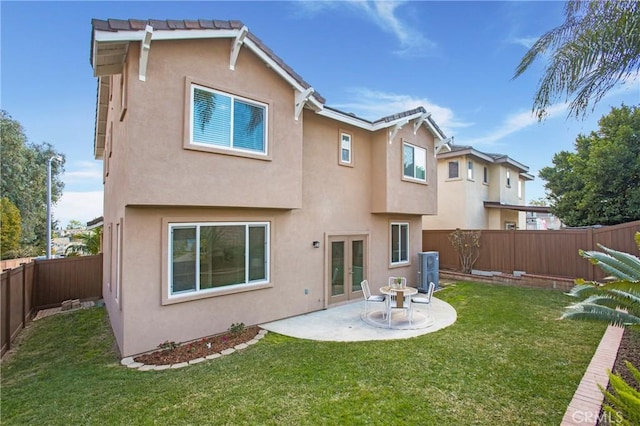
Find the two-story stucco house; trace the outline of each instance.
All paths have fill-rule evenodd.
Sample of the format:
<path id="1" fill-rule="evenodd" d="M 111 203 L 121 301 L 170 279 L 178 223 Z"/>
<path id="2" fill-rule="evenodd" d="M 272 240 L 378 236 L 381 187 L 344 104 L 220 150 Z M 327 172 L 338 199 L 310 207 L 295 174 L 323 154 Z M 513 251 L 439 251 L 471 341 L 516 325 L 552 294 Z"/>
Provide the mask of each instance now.
<path id="1" fill-rule="evenodd" d="M 484 153 L 470 146 L 450 145 L 450 150 L 437 153 L 438 181 L 438 210 L 436 215 L 423 217 L 423 229 L 526 229 L 526 211 L 542 211 L 543 207 L 526 206 L 525 197 L 525 182 L 533 180 L 528 167 L 502 154 Z"/>
<path id="2" fill-rule="evenodd" d="M 325 106 L 325 99 L 238 21 L 187 21 L 93 20 L 91 64 L 98 81 L 95 157 L 104 161 L 104 299 L 122 356 L 153 350 L 163 341 L 182 342 L 225 331 L 233 323 L 252 325 L 314 311 L 361 298 L 360 281 L 367 278 L 375 290 L 391 275 L 403 275 L 413 282 L 417 275 L 417 253 L 421 251 L 422 215 L 436 214 L 437 188 L 435 153 L 446 137 L 422 107 L 372 122 Z"/>

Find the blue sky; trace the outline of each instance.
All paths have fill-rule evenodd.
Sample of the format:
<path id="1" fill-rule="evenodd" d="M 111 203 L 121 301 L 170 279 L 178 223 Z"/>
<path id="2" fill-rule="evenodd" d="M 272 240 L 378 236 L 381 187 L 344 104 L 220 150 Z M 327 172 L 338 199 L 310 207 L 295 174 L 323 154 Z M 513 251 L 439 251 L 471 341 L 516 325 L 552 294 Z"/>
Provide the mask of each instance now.
<path id="1" fill-rule="evenodd" d="M 480 151 L 503 153 L 528 166 L 536 179 L 526 185 L 527 202 L 544 196 L 543 181 L 536 176 L 540 168 L 551 165 L 554 152 L 572 150 L 576 136 L 597 129 L 597 120 L 614 106 L 640 104 L 640 80 L 616 88 L 583 120 L 569 119 L 563 102 L 553 106 L 551 116 L 541 124 L 531 115 L 532 100 L 545 63 L 536 62 L 524 76 L 512 81 L 513 71 L 528 48 L 541 34 L 562 23 L 564 2 L 410 2 L 328 1 L 296 2 L 150 2 L 15 2 L 3 0 L 0 4 L 1 22 L 1 107 L 22 124 L 30 142 L 47 142 L 66 155 L 65 190 L 53 213 L 64 227 L 70 219 L 88 221 L 102 214 L 102 162 L 93 159 L 96 83 L 89 61 L 92 19 L 238 19 L 328 100 L 327 105 L 373 119 L 423 105 L 449 137 L 454 136 L 456 144 L 472 145 Z"/>

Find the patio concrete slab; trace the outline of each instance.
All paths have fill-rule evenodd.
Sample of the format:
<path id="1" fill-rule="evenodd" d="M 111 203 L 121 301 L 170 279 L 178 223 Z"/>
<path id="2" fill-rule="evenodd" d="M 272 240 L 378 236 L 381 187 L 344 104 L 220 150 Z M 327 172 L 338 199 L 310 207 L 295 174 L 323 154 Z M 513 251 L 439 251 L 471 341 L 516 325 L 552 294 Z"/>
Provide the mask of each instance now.
<path id="1" fill-rule="evenodd" d="M 375 305 L 371 304 L 369 313 L 365 318 L 364 313 L 365 304 L 363 300 L 334 307 L 319 311 L 284 319 L 263 324 L 259 326 L 269 331 L 296 338 L 323 341 L 362 341 L 404 339 L 418 336 L 434 332 L 453 324 L 457 318 L 457 314 L 454 308 L 446 302 L 433 297 L 430 306 L 414 304 L 414 320 L 411 325 L 406 318 L 394 317 L 392 321 L 392 329 L 388 328 L 387 323 L 382 320 L 382 311 Z M 404 315 L 404 312 L 397 312 L 393 315 Z"/>

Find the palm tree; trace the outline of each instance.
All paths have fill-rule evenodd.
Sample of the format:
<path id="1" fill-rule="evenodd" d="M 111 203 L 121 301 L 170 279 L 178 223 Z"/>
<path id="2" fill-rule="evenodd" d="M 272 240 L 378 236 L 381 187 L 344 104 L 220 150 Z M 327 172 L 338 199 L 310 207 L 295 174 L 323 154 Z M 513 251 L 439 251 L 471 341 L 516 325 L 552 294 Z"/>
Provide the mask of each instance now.
<path id="1" fill-rule="evenodd" d="M 570 96 L 574 96 L 569 108 L 569 115 L 585 116 L 589 103 L 593 102 L 592 108 L 612 88 L 617 84 L 632 79 L 640 73 L 640 1 L 610 1 L 592 0 L 590 1 L 568 1 L 565 7 L 565 22 L 540 37 L 522 59 L 516 70 L 513 78 L 517 78 L 539 57 L 548 55 L 549 61 L 545 73 L 538 86 L 532 109 L 541 121 L 547 114 L 547 109 L 563 95 L 567 101 Z"/>
<path id="2" fill-rule="evenodd" d="M 576 297 L 589 296 L 582 301 L 568 307 L 561 318 L 600 320 L 638 330 L 640 326 L 640 258 L 629 254 L 599 246 L 605 252 L 591 251 L 580 251 L 580 255 L 584 257 L 610 275 L 613 281 L 605 283 L 579 281 L 577 285 L 568 294 Z M 625 381 L 620 375 L 609 372 L 611 392 L 598 385 L 605 397 L 606 403 L 603 410 L 612 418 L 616 418 L 617 424 L 640 424 L 640 392 Z M 640 385 L 640 372 L 627 360 L 625 364 L 635 381 Z M 640 251 L 640 231 L 634 235 L 636 243 Z"/>
<path id="3" fill-rule="evenodd" d="M 101 227 L 91 231 L 76 235 L 73 240 L 80 240 L 76 243 L 73 243 L 66 248 L 65 252 L 65 256 L 72 257 L 72 256 L 95 255 L 99 254 L 101 249 L 101 243 L 102 229 Z"/>
<path id="4" fill-rule="evenodd" d="M 592 319 L 606 321 L 612 324 L 640 329 L 640 259 L 630 254 L 610 249 L 599 245 L 603 252 L 593 251 L 580 251 L 580 255 L 609 274 L 614 279 L 606 283 L 588 282 L 577 280 L 577 284 L 568 294 L 574 297 L 589 296 L 580 302 L 573 304 L 567 308 L 562 317 L 572 319 Z M 636 242 L 640 251 L 640 233 L 636 233 Z"/>

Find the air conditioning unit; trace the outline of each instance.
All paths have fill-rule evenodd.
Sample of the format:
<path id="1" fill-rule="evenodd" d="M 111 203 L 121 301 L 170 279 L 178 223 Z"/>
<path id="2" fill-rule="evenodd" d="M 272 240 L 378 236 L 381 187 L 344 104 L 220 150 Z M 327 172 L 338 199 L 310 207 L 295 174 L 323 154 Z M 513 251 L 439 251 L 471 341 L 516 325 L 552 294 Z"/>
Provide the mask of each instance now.
<path id="1" fill-rule="evenodd" d="M 439 289 L 439 252 L 435 251 L 431 251 L 427 252 L 422 252 L 418 253 L 418 290 L 421 292 L 427 292 L 429 287 L 429 283 L 432 282 L 435 284 L 435 288 Z"/>

